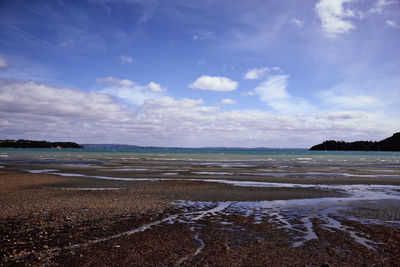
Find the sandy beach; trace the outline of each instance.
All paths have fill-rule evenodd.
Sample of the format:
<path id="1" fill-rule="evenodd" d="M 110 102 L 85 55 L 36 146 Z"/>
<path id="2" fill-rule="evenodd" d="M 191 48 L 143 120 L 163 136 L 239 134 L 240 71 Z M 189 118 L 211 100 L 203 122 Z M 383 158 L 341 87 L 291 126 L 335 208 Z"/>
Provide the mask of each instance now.
<path id="1" fill-rule="evenodd" d="M 304 237 L 304 241 L 299 242 L 296 233 L 309 233 L 307 223 L 302 224 L 301 219 L 293 217 L 287 221 L 276 220 L 281 214 L 270 212 L 261 216 L 244 214 L 238 207 L 241 203 L 262 203 L 266 201 L 308 198 L 341 197 L 344 193 L 315 188 L 255 187 L 243 187 L 226 184 L 188 180 L 142 181 L 104 180 L 81 177 L 68 177 L 1 169 L 0 174 L 1 199 L 0 203 L 2 262 L 3 266 L 28 265 L 90 266 L 135 265 L 160 266 L 171 265 L 230 265 L 235 266 L 256 265 L 343 266 L 366 265 L 394 266 L 400 264 L 398 253 L 400 241 L 399 224 L 387 225 L 365 224 L 359 221 L 345 220 L 339 222 L 345 231 L 326 227 L 319 217 L 311 218 L 314 232 L 319 238 Z M 360 241 L 363 237 L 367 238 L 364 245 Z M 368 214 L 375 214 L 370 206 Z M 383 207 L 377 205 L 376 211 Z"/>

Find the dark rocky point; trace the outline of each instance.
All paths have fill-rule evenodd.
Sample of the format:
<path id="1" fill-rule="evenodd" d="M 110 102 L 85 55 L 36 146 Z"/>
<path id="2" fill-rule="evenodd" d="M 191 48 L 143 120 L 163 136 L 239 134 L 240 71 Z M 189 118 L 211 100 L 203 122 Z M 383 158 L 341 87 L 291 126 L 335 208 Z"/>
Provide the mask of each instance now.
<path id="1" fill-rule="evenodd" d="M 22 139 L 18 140 L 0 140 L 0 148 L 61 148 L 78 148 L 80 149 L 84 147 L 74 142 L 55 142 L 39 141 L 25 140 Z"/>
<path id="2" fill-rule="evenodd" d="M 309 149 L 312 150 L 326 150 L 349 151 L 400 151 L 400 132 L 393 134 L 393 136 L 380 141 L 362 141 L 348 142 L 340 141 L 328 140 L 320 144 L 314 146 Z"/>

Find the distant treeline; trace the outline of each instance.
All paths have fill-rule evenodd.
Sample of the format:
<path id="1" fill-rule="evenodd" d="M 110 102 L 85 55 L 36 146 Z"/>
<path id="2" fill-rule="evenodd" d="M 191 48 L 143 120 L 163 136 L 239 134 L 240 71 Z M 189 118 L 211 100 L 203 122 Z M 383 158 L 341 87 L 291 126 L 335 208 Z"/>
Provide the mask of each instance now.
<path id="1" fill-rule="evenodd" d="M 55 142 L 39 141 L 25 140 L 22 139 L 18 140 L 0 140 L 0 148 L 83 148 L 82 146 L 76 143 L 72 142 Z"/>
<path id="2" fill-rule="evenodd" d="M 312 150 L 328 150 L 351 151 L 400 151 L 400 132 L 395 134 L 391 137 L 387 138 L 381 141 L 361 141 L 349 142 L 329 140 L 322 143 L 314 146 L 309 149 Z"/>

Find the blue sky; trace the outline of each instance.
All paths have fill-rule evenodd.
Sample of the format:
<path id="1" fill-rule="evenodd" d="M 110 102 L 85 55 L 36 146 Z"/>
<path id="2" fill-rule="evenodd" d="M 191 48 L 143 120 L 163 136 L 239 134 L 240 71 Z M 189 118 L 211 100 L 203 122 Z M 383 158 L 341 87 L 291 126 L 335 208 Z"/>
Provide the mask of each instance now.
<path id="1" fill-rule="evenodd" d="M 142 145 L 175 146 L 309 147 L 326 139 L 357 140 L 379 140 L 399 131 L 400 119 L 400 2 L 396 0 L 218 1 L 164 0 L 12 1 L 0 0 L 0 138 L 17 138 L 75 141 L 81 143 L 121 143 Z"/>

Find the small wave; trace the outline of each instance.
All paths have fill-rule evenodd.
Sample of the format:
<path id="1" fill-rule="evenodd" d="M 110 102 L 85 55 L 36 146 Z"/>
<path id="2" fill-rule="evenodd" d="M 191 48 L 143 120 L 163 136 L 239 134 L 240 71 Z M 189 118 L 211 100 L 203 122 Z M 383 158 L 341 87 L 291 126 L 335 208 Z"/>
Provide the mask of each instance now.
<path id="1" fill-rule="evenodd" d="M 45 173 L 58 171 L 60 170 L 52 169 L 47 169 L 33 170 L 27 169 L 26 171 L 30 173 Z"/>

